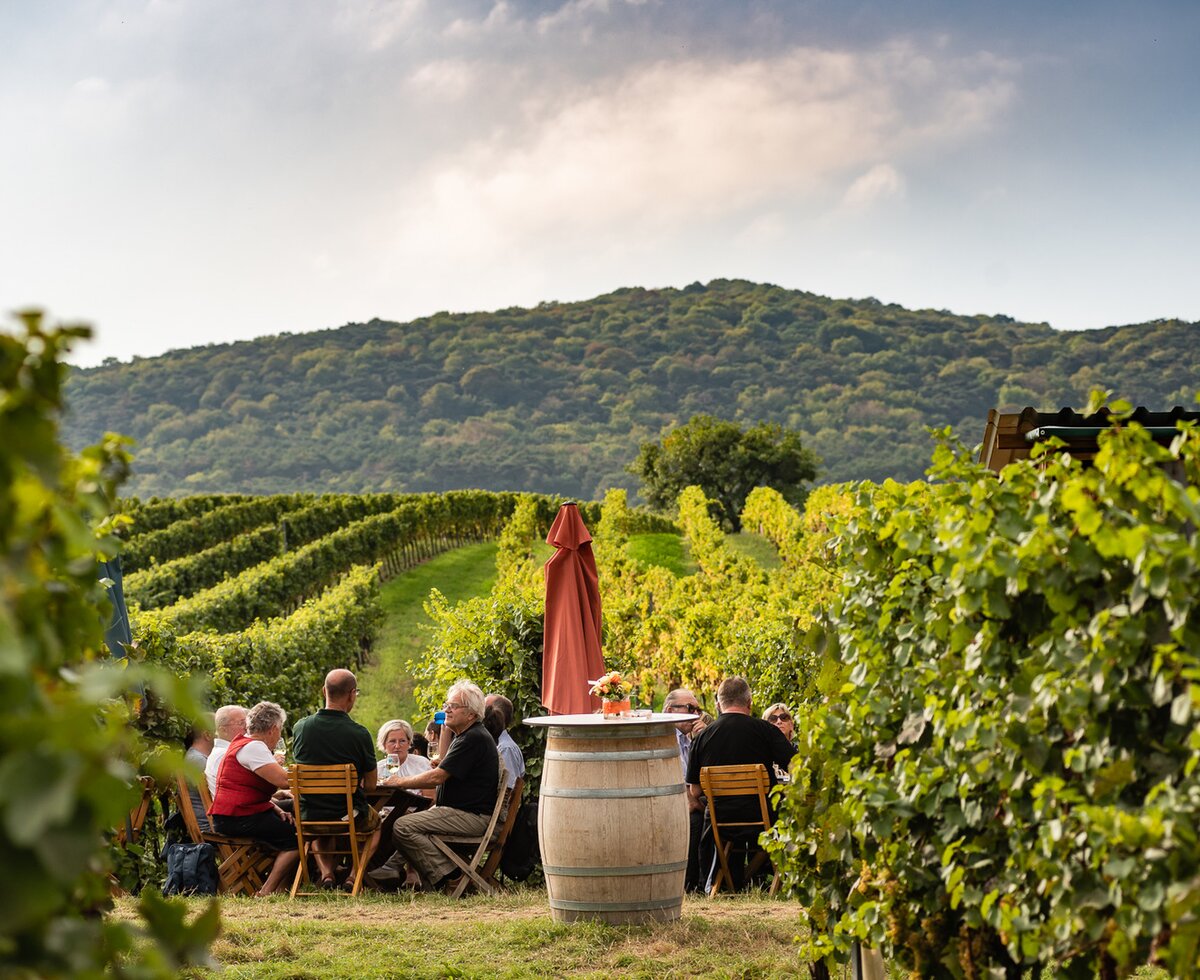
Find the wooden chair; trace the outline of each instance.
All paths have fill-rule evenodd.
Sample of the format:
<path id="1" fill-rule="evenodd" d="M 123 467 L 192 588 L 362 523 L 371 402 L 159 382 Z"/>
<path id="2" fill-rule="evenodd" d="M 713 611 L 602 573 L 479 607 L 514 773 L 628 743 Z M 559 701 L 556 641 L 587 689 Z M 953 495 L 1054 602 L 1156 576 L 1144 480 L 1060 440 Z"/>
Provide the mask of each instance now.
<path id="1" fill-rule="evenodd" d="M 155 785 L 154 780 L 148 776 L 140 776 L 139 781 L 143 789 L 139 801 L 131 810 L 121 826 L 117 828 L 116 840 L 119 845 L 124 846 L 137 843 L 143 829 L 153 797 Z"/>
<path id="2" fill-rule="evenodd" d="M 251 838 L 230 837 L 202 828 L 194 808 L 191 793 L 192 786 L 182 774 L 177 779 L 177 800 L 187 831 L 193 843 L 211 843 L 217 851 L 221 893 L 234 895 L 243 893 L 251 897 L 260 889 L 275 860 L 275 855 Z M 212 802 L 205 779 L 201 779 L 196 786 L 204 813 L 208 811 Z"/>
<path id="3" fill-rule="evenodd" d="M 139 801 L 130 811 L 115 831 L 114 842 L 123 849 L 138 843 L 147 818 L 154 794 L 155 784 L 150 776 L 139 776 L 142 791 Z M 128 894 L 116 875 L 109 873 L 109 889 L 112 897 L 123 897 Z"/>
<path id="4" fill-rule="evenodd" d="M 496 888 L 479 873 L 480 860 L 491 842 L 497 827 L 507 792 L 507 775 L 503 760 L 498 759 L 499 780 L 496 799 L 487 828 L 482 835 L 430 835 L 432 841 L 463 873 L 450 897 L 460 898 L 469 884 L 473 884 L 484 894 L 493 894 Z M 471 848 L 475 849 L 466 857 L 456 848 Z"/>
<path id="5" fill-rule="evenodd" d="M 758 835 L 770 828 L 772 821 L 766 796 L 771 782 L 763 764 L 702 767 L 700 771 L 700 786 L 706 798 L 719 869 L 709 895 L 716 896 L 723 883 L 733 890 L 733 880 L 728 859 L 736 842 L 729 835 L 722 839 L 722 831 L 732 831 L 744 846 L 749 847 L 748 837 L 753 833 L 753 841 L 757 841 Z M 717 814 L 717 799 L 732 797 L 758 797 L 760 815 L 756 819 L 739 821 L 719 820 Z M 758 849 L 745 873 L 749 878 L 767 859 L 766 852 Z M 776 872 L 769 893 L 775 894 L 781 880 Z"/>
<path id="6" fill-rule="evenodd" d="M 504 821 L 496 832 L 487 853 L 487 857 L 480 872 L 482 878 L 495 889 L 501 887 L 496 875 L 505 845 L 511 832 L 522 803 L 522 797 L 525 780 L 523 776 L 517 778 L 511 791 L 506 793 L 506 803 L 508 810 Z"/>
<path id="7" fill-rule="evenodd" d="M 323 841 L 320 851 L 323 856 L 349 856 L 351 863 L 352 896 L 359 895 L 371 848 L 371 840 L 375 828 L 365 831 L 356 830 L 353 795 L 359 780 L 357 770 L 351 763 L 336 765 L 292 765 L 289 770 L 289 783 L 293 798 L 293 806 L 299 853 L 299 863 L 291 891 L 291 897 L 320 894 L 313 886 L 308 869 L 308 859 L 317 840 Z M 302 795 L 340 795 L 344 799 L 346 816 L 331 820 L 303 819 L 301 812 Z M 301 884 L 307 884 L 307 890 L 301 890 Z"/>

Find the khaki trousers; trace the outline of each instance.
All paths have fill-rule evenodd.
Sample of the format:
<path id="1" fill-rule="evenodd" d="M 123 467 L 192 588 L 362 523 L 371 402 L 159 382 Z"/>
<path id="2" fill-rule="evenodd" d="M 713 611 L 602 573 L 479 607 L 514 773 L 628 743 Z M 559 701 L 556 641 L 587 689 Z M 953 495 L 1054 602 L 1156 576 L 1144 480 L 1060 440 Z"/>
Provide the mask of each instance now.
<path id="1" fill-rule="evenodd" d="M 404 815 L 397 819 L 391 831 L 396 848 L 410 861 L 427 885 L 435 885 L 446 875 L 455 870 L 455 866 L 432 841 L 430 835 L 481 835 L 488 827 L 490 815 L 474 814 L 448 807 L 435 806 L 424 811 Z"/>

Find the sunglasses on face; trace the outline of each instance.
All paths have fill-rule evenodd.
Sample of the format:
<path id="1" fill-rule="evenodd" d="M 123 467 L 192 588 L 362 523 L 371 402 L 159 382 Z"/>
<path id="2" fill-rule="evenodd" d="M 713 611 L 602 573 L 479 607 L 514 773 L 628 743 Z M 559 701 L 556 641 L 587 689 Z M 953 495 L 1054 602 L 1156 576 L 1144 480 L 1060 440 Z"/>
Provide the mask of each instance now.
<path id="1" fill-rule="evenodd" d="M 673 704 L 665 707 L 665 712 L 692 713 L 700 713 L 700 709 L 698 705 L 692 704 Z"/>
<path id="2" fill-rule="evenodd" d="M 769 716 L 767 720 L 771 723 L 787 722 L 792 720 L 790 715 L 786 714 L 775 714 Z"/>

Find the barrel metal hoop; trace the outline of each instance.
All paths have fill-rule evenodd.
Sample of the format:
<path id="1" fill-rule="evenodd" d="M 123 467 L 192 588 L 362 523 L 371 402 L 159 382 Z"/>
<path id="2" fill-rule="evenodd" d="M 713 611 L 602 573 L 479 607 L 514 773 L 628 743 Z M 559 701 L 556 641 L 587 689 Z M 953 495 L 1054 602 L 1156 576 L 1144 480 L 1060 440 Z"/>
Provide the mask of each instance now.
<path id="1" fill-rule="evenodd" d="M 678 862 L 663 864 L 622 867 L 573 867 L 550 865 L 543 865 L 544 873 L 567 877 L 598 877 L 648 875 L 676 872 L 686 870 L 687 860 Z"/>
<path id="2" fill-rule="evenodd" d="M 592 727 L 581 728 L 564 726 L 549 726 L 548 738 L 561 738 L 574 740 L 593 739 L 633 739 L 642 740 L 648 737 L 658 737 L 675 734 L 675 727 L 672 723 L 653 724 L 633 726 L 624 726 L 614 722 L 610 728 Z"/>
<path id="3" fill-rule="evenodd" d="M 678 746 L 659 749 L 604 752 L 572 752 L 550 749 L 545 752 L 544 758 L 548 760 L 572 762 L 608 762 L 662 759 L 676 759 L 680 756 Z"/>
<path id="4" fill-rule="evenodd" d="M 551 898 L 549 902 L 551 909 L 567 911 L 583 911 L 608 912 L 660 910 L 682 907 L 682 896 L 660 900 L 625 902 L 591 902 L 562 900 Z"/>
<path id="5" fill-rule="evenodd" d="M 617 788 L 609 787 L 587 788 L 576 788 L 542 787 L 539 794 L 543 797 L 589 799 L 616 799 L 667 796 L 684 794 L 685 788 L 683 783 L 658 786 Z"/>

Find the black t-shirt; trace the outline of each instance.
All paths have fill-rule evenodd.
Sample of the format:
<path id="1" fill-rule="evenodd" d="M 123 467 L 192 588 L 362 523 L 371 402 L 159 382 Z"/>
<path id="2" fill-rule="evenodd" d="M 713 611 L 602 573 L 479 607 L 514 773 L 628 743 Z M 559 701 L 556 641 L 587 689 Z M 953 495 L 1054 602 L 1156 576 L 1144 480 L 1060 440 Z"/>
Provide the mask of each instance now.
<path id="1" fill-rule="evenodd" d="M 495 805 L 498 789 L 498 772 L 499 758 L 496 742 L 478 720 L 469 728 L 454 738 L 447 753 L 438 766 L 448 773 L 449 778 L 438 787 L 436 803 L 440 806 L 446 806 L 476 814 L 490 815 Z"/>
<path id="2" fill-rule="evenodd" d="M 796 750 L 777 727 L 761 719 L 738 713 L 724 713 L 703 730 L 692 745 L 686 777 L 688 784 L 699 784 L 700 769 L 706 766 L 764 764 L 772 787 L 776 782 L 774 764 L 786 770 Z M 748 796 L 718 799 L 720 820 L 757 819 L 760 815 L 757 799 Z"/>
<path id="3" fill-rule="evenodd" d="M 330 765 L 350 763 L 355 766 L 360 781 L 365 774 L 376 769 L 375 747 L 370 734 L 365 727 L 352 720 L 345 711 L 321 708 L 316 714 L 300 720 L 293 729 L 292 748 L 295 762 L 305 765 Z M 305 819 L 337 819 L 345 815 L 344 796 L 320 794 L 305 794 L 301 801 L 301 810 Z M 360 785 L 355 791 L 353 799 L 355 809 L 360 815 L 365 813 L 368 803 Z"/>

